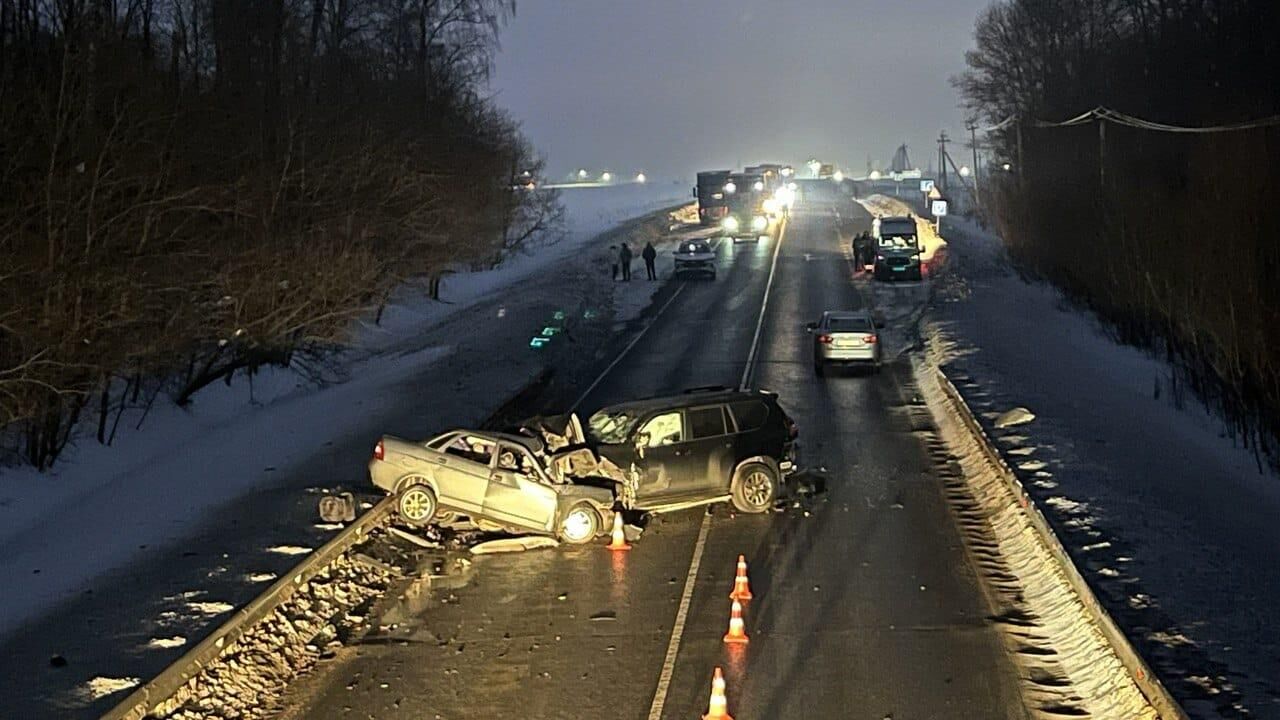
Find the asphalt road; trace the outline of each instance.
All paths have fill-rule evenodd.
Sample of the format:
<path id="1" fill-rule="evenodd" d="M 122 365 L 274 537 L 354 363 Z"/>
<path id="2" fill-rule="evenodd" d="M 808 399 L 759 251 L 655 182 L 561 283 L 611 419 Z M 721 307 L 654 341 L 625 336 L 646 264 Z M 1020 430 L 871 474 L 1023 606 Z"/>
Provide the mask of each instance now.
<path id="1" fill-rule="evenodd" d="M 864 293 L 854 282 L 828 207 L 812 204 L 795 212 L 784 233 L 750 384 L 775 391 L 800 426 L 805 465 L 827 468 L 828 491 L 818 498 L 765 516 L 736 516 L 720 505 L 656 518 L 629 553 L 612 553 L 598 545 L 477 558 L 464 577 L 398 603 L 382 618 L 382 629 L 291 687 L 286 718 L 322 718 L 693 718 L 705 713 L 713 667 L 725 667 L 730 711 L 737 720 L 792 718 L 1026 718 L 1013 663 L 995 628 L 986 619 L 990 609 L 941 493 L 928 431 L 915 422 L 909 369 L 897 362 L 878 375 L 813 375 L 806 323 L 825 309 L 860 307 Z M 685 284 L 643 338 L 582 402 L 583 411 L 624 399 L 711 384 L 737 386 L 746 370 L 776 242 L 719 245 L 720 279 Z M 737 555 L 749 558 L 754 596 L 745 613 L 750 644 L 731 649 L 722 643 Z M 866 213 L 854 218 L 856 232 L 870 225 Z"/>

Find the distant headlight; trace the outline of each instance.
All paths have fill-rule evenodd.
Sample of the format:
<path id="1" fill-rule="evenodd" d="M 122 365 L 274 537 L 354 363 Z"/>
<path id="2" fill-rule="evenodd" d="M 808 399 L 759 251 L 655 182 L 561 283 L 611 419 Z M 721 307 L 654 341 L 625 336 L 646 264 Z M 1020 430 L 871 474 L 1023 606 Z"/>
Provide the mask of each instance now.
<path id="1" fill-rule="evenodd" d="M 766 229 L 768 223 L 766 218 L 762 216 L 753 216 L 751 223 L 752 229 L 755 231 L 762 231 Z"/>
<path id="2" fill-rule="evenodd" d="M 739 228 L 739 223 L 736 217 L 728 216 L 722 220 L 722 228 L 727 231 L 732 232 L 736 232 Z"/>
<path id="3" fill-rule="evenodd" d="M 766 213 L 773 214 L 777 213 L 779 209 L 779 201 L 774 198 L 768 198 L 763 201 L 763 208 Z"/>
<path id="4" fill-rule="evenodd" d="M 756 181 L 753 186 L 753 191 L 760 192 L 764 190 L 764 185 L 762 181 Z"/>
<path id="5" fill-rule="evenodd" d="M 876 259 L 882 261 L 886 259 L 884 255 L 877 254 Z"/>

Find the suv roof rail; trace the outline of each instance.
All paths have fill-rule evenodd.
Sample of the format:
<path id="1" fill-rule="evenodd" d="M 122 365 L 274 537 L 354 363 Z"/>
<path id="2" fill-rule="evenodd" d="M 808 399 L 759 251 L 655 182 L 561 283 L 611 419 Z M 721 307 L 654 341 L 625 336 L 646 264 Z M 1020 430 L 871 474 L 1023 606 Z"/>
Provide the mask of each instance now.
<path id="1" fill-rule="evenodd" d="M 688 394 L 712 392 L 724 392 L 734 390 L 731 388 L 720 385 L 711 385 L 709 386 L 703 386 L 688 388 L 683 391 L 684 394 Z"/>

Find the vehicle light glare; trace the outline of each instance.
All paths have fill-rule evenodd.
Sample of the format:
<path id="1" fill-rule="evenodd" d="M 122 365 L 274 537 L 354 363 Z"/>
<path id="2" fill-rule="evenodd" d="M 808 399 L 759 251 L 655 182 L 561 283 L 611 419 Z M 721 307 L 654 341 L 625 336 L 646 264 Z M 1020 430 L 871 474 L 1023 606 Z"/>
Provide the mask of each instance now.
<path id="1" fill-rule="evenodd" d="M 636 179 L 636 183 L 645 183 L 647 179 L 645 174 L 642 172 L 637 174 Z"/>
<path id="2" fill-rule="evenodd" d="M 753 191 L 759 192 L 764 190 L 764 185 L 762 181 L 756 181 L 753 186 Z"/>
<path id="3" fill-rule="evenodd" d="M 733 232 L 737 231 L 739 228 L 739 222 L 734 216 L 727 216 L 722 222 L 722 226 L 726 231 Z"/>
<path id="4" fill-rule="evenodd" d="M 839 183 L 843 181 L 844 175 L 842 171 L 836 170 L 832 177 L 834 182 Z"/>
<path id="5" fill-rule="evenodd" d="M 725 194 L 732 194 L 736 192 L 736 184 L 732 182 L 725 183 L 724 190 Z"/>
<path id="6" fill-rule="evenodd" d="M 762 216 L 753 216 L 751 223 L 752 229 L 755 231 L 762 231 L 766 229 L 768 223 L 766 218 Z"/>

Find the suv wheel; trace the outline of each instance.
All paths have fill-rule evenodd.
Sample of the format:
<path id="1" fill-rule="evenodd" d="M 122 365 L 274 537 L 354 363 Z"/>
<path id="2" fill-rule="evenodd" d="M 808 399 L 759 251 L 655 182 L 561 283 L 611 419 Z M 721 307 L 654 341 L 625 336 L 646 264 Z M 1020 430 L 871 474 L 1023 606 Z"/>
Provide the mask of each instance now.
<path id="1" fill-rule="evenodd" d="M 778 481 L 777 473 L 766 464 L 758 462 L 749 462 L 739 467 L 730 488 L 732 504 L 738 511 L 746 513 L 763 513 L 771 509 L 776 498 Z"/>

